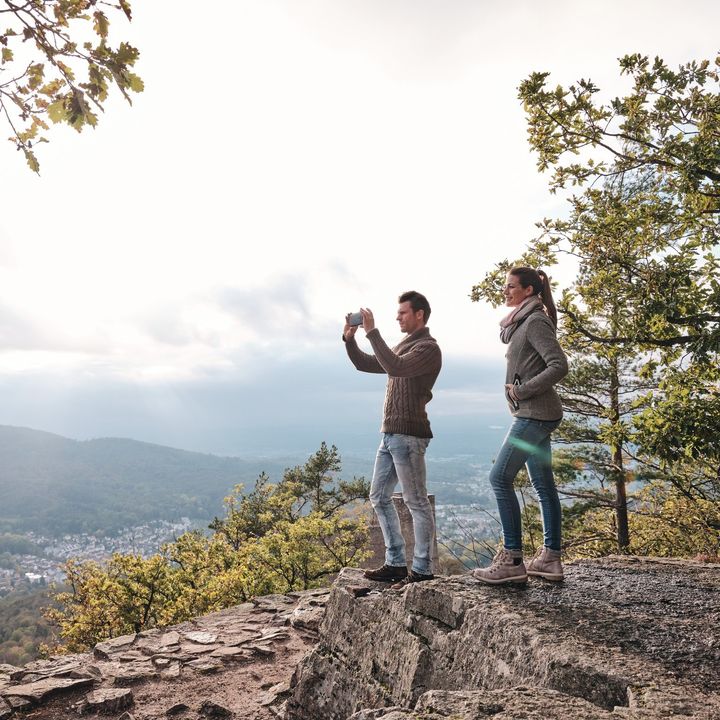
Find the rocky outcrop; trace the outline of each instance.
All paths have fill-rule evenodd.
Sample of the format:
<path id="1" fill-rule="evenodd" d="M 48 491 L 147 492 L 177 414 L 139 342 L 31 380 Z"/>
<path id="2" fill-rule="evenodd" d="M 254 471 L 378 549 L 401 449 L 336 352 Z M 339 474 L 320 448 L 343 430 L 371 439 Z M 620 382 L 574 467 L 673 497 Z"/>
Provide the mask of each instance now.
<path id="1" fill-rule="evenodd" d="M 19 720 L 25 711 L 32 711 L 33 720 L 57 720 L 88 714 L 127 720 L 221 718 L 272 720 L 282 714 L 281 706 L 289 692 L 289 679 L 298 662 L 317 639 L 317 630 L 329 590 L 319 590 L 266 597 L 163 630 L 155 630 L 114 638 L 97 644 L 92 653 L 60 656 L 48 661 L 33 662 L 21 668 L 0 664 L 0 720 Z"/>
<path id="2" fill-rule="evenodd" d="M 360 570 L 344 569 L 329 596 L 327 590 L 269 596 L 170 628 L 116 638 L 98 644 L 92 652 L 32 663 L 22 668 L 0 664 L 0 720 L 66 720 L 80 715 L 118 720 L 199 720 L 205 718 L 244 720 L 653 720 L 670 717 L 720 720 L 720 566 L 676 561 L 609 558 L 569 565 L 563 585 L 531 581 L 526 588 L 481 586 L 465 575 L 412 585 L 400 592 L 365 580 Z"/>
<path id="3" fill-rule="evenodd" d="M 334 586 L 321 628 L 320 641 L 294 673 L 287 720 L 368 720 L 496 718 L 655 719 L 670 717 L 720 718 L 720 566 L 688 562 L 621 558 L 577 562 L 568 568 L 562 585 L 533 580 L 524 588 L 482 586 L 464 575 L 411 585 L 399 593 L 365 580 L 359 570 L 344 569 Z"/>

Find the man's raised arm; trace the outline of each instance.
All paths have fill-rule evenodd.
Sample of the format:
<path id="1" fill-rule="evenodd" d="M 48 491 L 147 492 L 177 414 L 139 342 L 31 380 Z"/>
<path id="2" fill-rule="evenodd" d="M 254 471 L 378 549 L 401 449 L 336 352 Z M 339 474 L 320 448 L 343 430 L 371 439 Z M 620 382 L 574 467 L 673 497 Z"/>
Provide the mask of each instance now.
<path id="1" fill-rule="evenodd" d="M 367 337 L 375 353 L 374 358 L 388 375 L 396 377 L 413 377 L 439 371 L 442 363 L 442 358 L 439 346 L 434 341 L 420 342 L 408 352 L 401 355 L 396 354 L 385 342 L 376 327 L 367 333 Z"/>
<path id="2" fill-rule="evenodd" d="M 364 352 L 360 349 L 354 336 L 357 330 L 357 326 L 348 324 L 348 315 L 343 332 L 343 338 L 348 356 L 355 367 L 360 371 L 371 373 L 385 374 L 385 370 L 383 368 L 374 356 Z"/>

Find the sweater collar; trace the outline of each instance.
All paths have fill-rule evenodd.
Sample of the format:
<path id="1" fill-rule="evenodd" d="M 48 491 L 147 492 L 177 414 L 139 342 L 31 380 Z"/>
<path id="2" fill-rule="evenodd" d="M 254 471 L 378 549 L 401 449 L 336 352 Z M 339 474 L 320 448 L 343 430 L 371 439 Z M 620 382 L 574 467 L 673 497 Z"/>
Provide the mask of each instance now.
<path id="1" fill-rule="evenodd" d="M 405 336 L 401 341 L 403 344 L 408 342 L 412 342 L 430 336 L 429 332 L 429 328 L 426 326 L 415 331 L 411 334 Z"/>

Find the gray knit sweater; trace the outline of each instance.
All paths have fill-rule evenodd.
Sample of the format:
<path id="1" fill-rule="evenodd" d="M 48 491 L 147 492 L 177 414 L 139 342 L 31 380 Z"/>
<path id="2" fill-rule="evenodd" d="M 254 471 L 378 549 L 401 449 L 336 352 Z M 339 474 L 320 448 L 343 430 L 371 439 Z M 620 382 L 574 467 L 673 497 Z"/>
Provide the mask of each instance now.
<path id="1" fill-rule="evenodd" d="M 368 354 L 360 350 L 354 337 L 347 339 L 345 345 L 348 356 L 358 370 L 373 373 L 384 373 L 388 375 L 381 432 L 403 434 L 426 438 L 433 438 L 425 407 L 432 398 L 431 390 L 441 368 L 442 361 L 440 349 L 435 339 L 430 336 L 426 326 L 405 337 L 398 345 L 391 349 L 385 342 L 376 327 L 366 334 L 375 355 Z"/>
<path id="2" fill-rule="evenodd" d="M 531 314 L 520 324 L 511 337 L 506 354 L 507 362 L 506 384 L 516 384 L 515 393 L 519 401 L 516 406 L 508 399 L 511 413 L 517 417 L 551 421 L 561 419 L 563 414 L 561 401 L 553 386 L 568 374 L 567 360 L 556 338 L 556 331 L 552 322 L 544 312 L 539 311 Z"/>

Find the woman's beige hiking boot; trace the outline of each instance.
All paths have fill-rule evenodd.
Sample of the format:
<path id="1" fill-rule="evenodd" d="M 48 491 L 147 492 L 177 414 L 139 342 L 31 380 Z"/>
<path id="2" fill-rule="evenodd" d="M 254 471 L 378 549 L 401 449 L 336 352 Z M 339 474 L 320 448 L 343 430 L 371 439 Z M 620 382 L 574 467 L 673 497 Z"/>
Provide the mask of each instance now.
<path id="1" fill-rule="evenodd" d="M 488 568 L 472 570 L 472 576 L 477 580 L 490 584 L 497 584 L 514 583 L 523 584 L 527 582 L 527 574 L 521 550 L 508 550 L 503 548 L 496 555 Z"/>
<path id="2" fill-rule="evenodd" d="M 527 565 L 527 574 L 533 576 L 541 577 L 551 581 L 558 582 L 564 580 L 564 575 L 561 560 L 561 552 L 547 547 L 543 547 L 538 549 L 535 555 Z"/>

